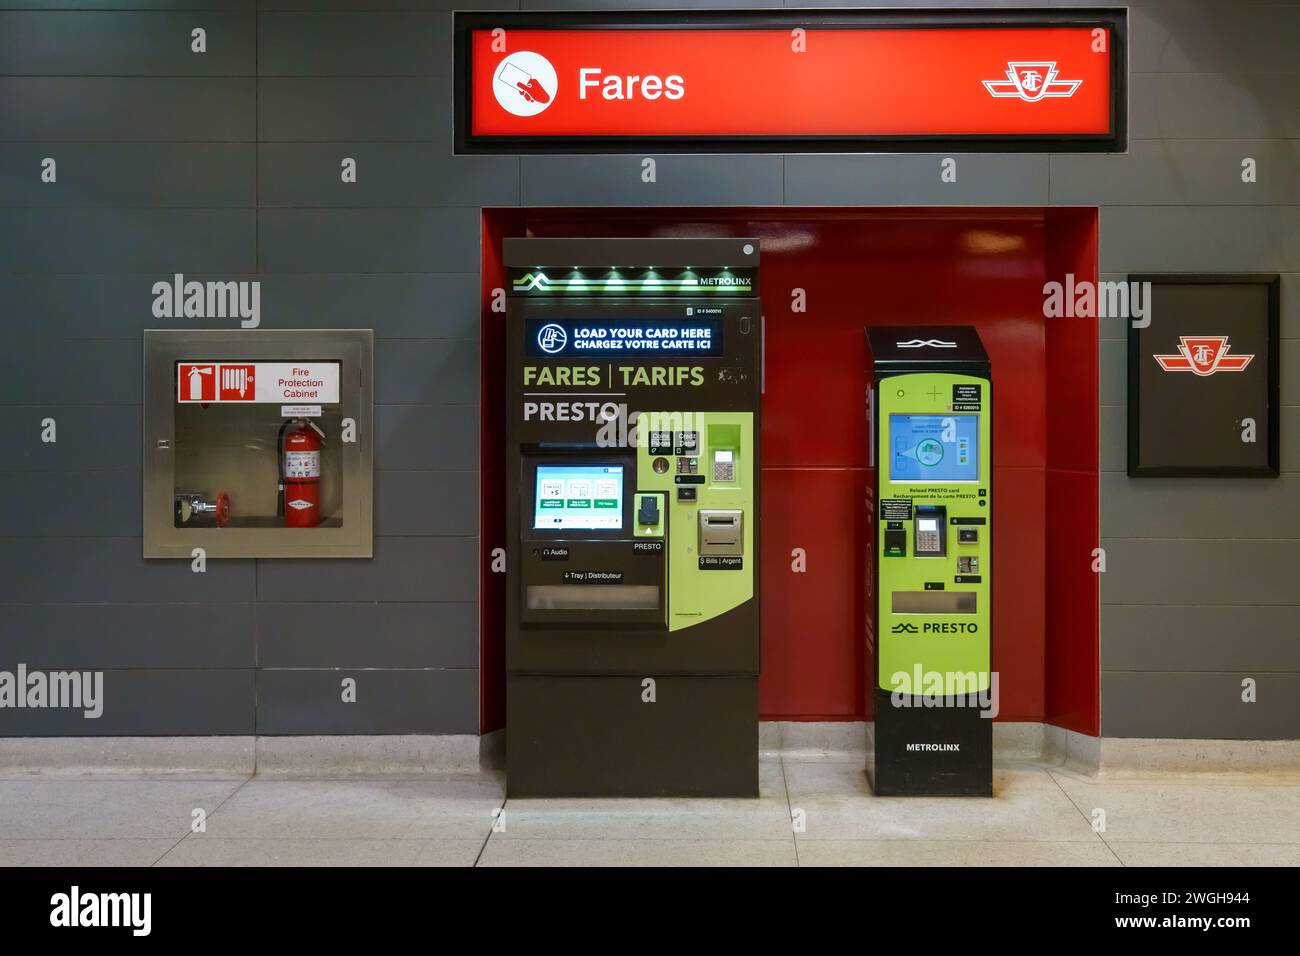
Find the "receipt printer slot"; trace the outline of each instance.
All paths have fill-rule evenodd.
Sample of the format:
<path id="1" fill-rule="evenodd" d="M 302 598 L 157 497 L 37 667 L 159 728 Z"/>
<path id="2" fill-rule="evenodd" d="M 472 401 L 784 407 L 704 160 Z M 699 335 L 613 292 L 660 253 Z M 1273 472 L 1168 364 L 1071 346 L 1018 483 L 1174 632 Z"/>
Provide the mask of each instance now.
<path id="1" fill-rule="evenodd" d="M 721 555 L 737 556 L 743 554 L 743 512 L 739 510 L 727 510 L 701 509 L 698 513 L 698 552 L 700 556 Z"/>

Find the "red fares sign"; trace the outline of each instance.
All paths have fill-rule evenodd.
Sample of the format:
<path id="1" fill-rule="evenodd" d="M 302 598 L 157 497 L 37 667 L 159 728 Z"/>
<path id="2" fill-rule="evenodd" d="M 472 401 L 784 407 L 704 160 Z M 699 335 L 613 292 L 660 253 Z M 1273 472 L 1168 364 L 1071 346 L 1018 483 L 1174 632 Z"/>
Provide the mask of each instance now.
<path id="1" fill-rule="evenodd" d="M 935 26 L 924 28 L 694 28 L 470 29 L 469 118 L 465 131 L 471 139 L 699 138 L 826 139 L 887 138 L 1094 137 L 1113 137 L 1112 78 L 1114 31 L 1108 26 Z"/>

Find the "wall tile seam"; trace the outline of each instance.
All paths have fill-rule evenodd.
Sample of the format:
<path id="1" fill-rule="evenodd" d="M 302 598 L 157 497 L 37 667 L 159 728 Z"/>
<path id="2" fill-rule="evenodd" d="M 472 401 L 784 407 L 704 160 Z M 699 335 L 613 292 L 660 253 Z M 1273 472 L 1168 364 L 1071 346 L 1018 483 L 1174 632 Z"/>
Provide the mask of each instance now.
<path id="1" fill-rule="evenodd" d="M 45 345 L 51 344 L 128 342 L 138 343 L 140 333 L 146 327 L 142 327 L 133 334 L 96 336 L 78 335 L 60 335 L 53 331 L 47 334 L 41 333 L 39 329 L 24 329 L 16 333 L 27 340 L 24 344 Z M 479 336 L 417 336 L 409 335 L 389 336 L 379 335 L 376 329 L 375 342 L 425 342 L 480 343 Z M 297 331 L 308 326 L 287 326 L 264 323 L 258 328 L 266 330 Z M 0 401 L 0 405 L 9 405 L 13 403 Z M 107 404 L 129 404 L 127 403 L 103 403 Z"/>
<path id="2" fill-rule="evenodd" d="M 78 475 L 88 475 L 102 473 L 111 473 L 119 476 L 128 472 L 130 467 L 123 467 L 120 471 L 116 468 L 100 467 L 88 468 L 84 470 L 74 469 L 55 470 L 38 468 L 7 467 L 0 470 L 0 475 L 8 476 L 54 474 L 69 476 Z M 470 471 L 465 467 L 444 469 L 436 467 L 406 468 L 376 468 L 374 473 L 391 475 L 404 473 L 460 475 L 473 476 L 480 475 L 480 471 Z M 121 535 L 112 535 L 109 537 L 130 537 Z M 86 535 L 91 538 L 97 535 Z"/>
<path id="3" fill-rule="evenodd" d="M 353 270 L 338 273 L 315 270 L 262 272 L 254 270 L 222 270 L 203 269 L 192 274 L 196 276 L 221 277 L 277 275 L 282 276 L 330 276 L 337 275 L 358 276 L 416 276 L 458 274 L 454 273 L 413 270 L 398 271 L 392 270 Z M 0 269 L 0 279 L 18 277 L 30 277 L 40 279 L 70 278 L 92 276 L 141 275 L 158 277 L 171 275 L 176 271 L 166 265 L 155 272 L 139 273 L 119 273 L 98 271 L 84 272 L 61 270 L 42 270 L 8 271 Z"/>
<path id="4" fill-rule="evenodd" d="M 143 671 L 156 672 L 190 672 L 199 673 L 218 672 L 251 671 L 257 669 L 256 665 L 242 663 L 238 664 L 222 663 L 215 666 L 197 665 L 126 666 L 118 665 L 108 667 L 89 665 L 82 665 L 78 667 L 74 665 L 60 664 L 57 669 L 91 669 L 108 673 L 131 673 Z"/>
<path id="5" fill-rule="evenodd" d="M 1243 204 L 1235 201 L 1221 204 L 1201 202 L 1191 205 L 1184 201 L 1173 201 L 1154 204 L 1148 202 L 1131 204 L 1111 202 L 1100 208 L 1114 209 L 1133 208 L 1149 209 L 1160 208 L 1178 208 L 1182 209 L 1191 208 L 1203 209 L 1210 208 L 1220 209 L 1225 208 L 1250 208 L 1254 209 L 1269 208 L 1289 208 L 1293 206 L 1300 206 L 1300 203 L 1292 204 L 1281 204 L 1272 201 L 1262 200 L 1257 203 Z M 1050 206 L 1054 206 L 1058 203 L 1054 201 L 1044 204 Z M 1061 205 L 1071 205 L 1062 201 Z"/>
<path id="6" fill-rule="evenodd" d="M 335 139 L 326 138 L 286 139 L 264 136 L 252 141 L 233 141 L 221 140 L 212 142 L 249 142 L 259 145 L 282 146 L 316 145 L 327 146 L 365 146 L 414 145 L 448 146 L 447 157 L 453 159 L 461 159 L 471 163 L 478 161 L 484 165 L 495 160 L 521 158 L 513 154 L 469 156 L 455 154 L 445 139 L 434 139 L 426 137 L 376 137 Z M 191 141 L 169 141 L 164 142 L 179 142 L 186 143 Z M 133 140 L 125 142 L 137 142 Z"/>
<path id="7" fill-rule="evenodd" d="M 259 200 L 252 203 L 228 204 L 186 204 L 182 205 L 126 204 L 39 205 L 35 204 L 0 205 L 0 211 L 56 210 L 149 211 L 192 211 L 196 212 L 266 210 L 278 213 L 289 211 L 328 211 L 351 212 L 407 210 L 412 211 L 464 211 L 481 212 L 484 206 L 464 203 L 440 204 L 436 203 L 395 205 L 291 205 L 283 204 L 269 205 Z M 444 270 L 444 274 L 465 274 L 463 270 Z"/>
<path id="8" fill-rule="evenodd" d="M 445 666 L 441 665 L 413 666 L 409 665 L 397 666 L 375 665 L 272 665 L 258 664 L 250 667 L 226 668 L 227 669 L 250 669 L 264 671 L 291 672 L 302 672 L 377 671 L 392 673 L 462 672 L 477 672 L 480 668 L 476 665 Z"/>
<path id="9" fill-rule="evenodd" d="M 106 674 L 147 672 L 154 673 L 188 672 L 192 673 L 261 671 L 326 673 L 333 672 L 361 673 L 366 672 L 401 673 L 451 672 L 478 673 L 478 664 L 450 665 L 353 665 L 328 664 L 314 665 L 269 665 L 253 663 L 234 663 L 223 661 L 208 663 L 197 662 L 190 664 L 115 664 L 108 666 L 91 663 L 70 663 L 67 659 L 56 662 L 42 662 L 39 658 L 29 657 L 21 662 L 30 670 L 90 670 Z M 6 663 L 0 659 L 0 668 Z"/>
<path id="10" fill-rule="evenodd" d="M 1151 542 L 1174 541 L 1181 543 L 1197 543 L 1201 542 L 1228 543 L 1248 543 L 1256 544 L 1264 542 L 1287 541 L 1300 541 L 1300 535 L 1247 537 L 1231 536 L 1181 535 L 1175 536 L 1127 535 L 1102 535 L 1102 541 L 1147 541 Z M 1211 490 L 1202 487 L 1200 490 L 1206 491 Z M 1261 479 L 1247 479 L 1252 481 Z"/>
<path id="11" fill-rule="evenodd" d="M 240 272 L 218 271 L 206 271 L 186 273 L 194 277 L 230 277 L 253 276 L 296 279 L 314 277 L 332 279 L 336 278 L 345 279 L 355 277 L 375 275 L 399 275 L 472 279 L 477 283 L 480 273 L 460 270 L 434 270 L 410 272 L 385 273 L 328 271 L 315 273 L 299 272 L 281 272 L 265 270 Z M 157 277 L 157 271 L 132 271 L 111 271 L 63 273 L 53 273 L 54 277 L 74 276 L 80 278 L 126 279 Z M 15 277 L 48 280 L 52 274 L 43 272 L 6 272 L 0 269 L 0 277 Z"/>
<path id="12" fill-rule="evenodd" d="M 247 599 L 228 601 L 211 600 L 205 601 L 183 601 L 171 602 L 156 600 L 134 601 L 0 601 L 0 608 L 71 608 L 75 607 L 98 608 L 177 608 L 186 607 L 224 609 L 236 607 L 247 609 L 308 606 L 371 607 L 382 608 L 398 606 L 477 606 L 477 601 L 472 598 L 418 599 L 407 599 L 392 601 L 358 600 L 320 601 L 316 600 L 280 601 L 251 597 Z M 213 561 L 250 561 L 255 559 L 223 559 Z"/>
<path id="13" fill-rule="evenodd" d="M 1101 338 L 1097 341 L 1101 344 L 1127 345 L 1127 338 L 1111 337 L 1106 338 Z M 1300 335 L 1281 335 L 1278 341 L 1283 344 L 1290 343 L 1300 343 Z M 1295 404 L 1288 407 L 1297 407 Z"/>
<path id="14" fill-rule="evenodd" d="M 11 409 L 29 408 L 34 409 L 59 408 L 108 408 L 117 409 L 140 408 L 141 404 L 137 402 L 112 402 L 108 401 L 86 402 L 16 402 L 0 401 L 0 408 Z"/>
<path id="15" fill-rule="evenodd" d="M 1104 534 L 1099 538 L 1100 542 L 1125 543 L 1137 542 L 1190 544 L 1212 542 L 1216 544 L 1255 544 L 1285 542 L 1292 543 L 1300 542 L 1300 534 L 1290 537 L 1262 537 L 1254 538 L 1232 537 L 1191 538 L 1181 537 L 1123 537 Z M 1105 520 L 1105 513 L 1110 509 L 1104 502 L 1102 508 L 1104 521 L 1115 521 L 1114 517 Z M 1201 494 L 1212 495 L 1212 491 L 1202 491 Z"/>
<path id="16" fill-rule="evenodd" d="M 113 534 L 51 533 L 46 532 L 33 534 L 0 534 L 0 543 L 6 543 L 52 541 L 79 541 L 83 542 L 120 540 L 125 541 L 142 541 L 138 535 Z M 385 533 L 374 535 L 374 541 L 393 540 L 445 540 L 449 541 L 464 540 L 478 541 L 477 533 L 469 532 L 438 532 Z M 211 557 L 211 561 L 252 560 L 282 560 L 280 559 L 266 559 L 219 557 Z M 149 561 L 188 561 L 190 558 L 152 559 Z"/>
<path id="17" fill-rule="evenodd" d="M 1275 274 L 1279 275 L 1284 283 L 1300 281 L 1300 270 L 1296 269 L 1285 270 L 1254 269 L 1245 271 L 1270 275 Z M 1102 271 L 1098 273 L 1099 279 L 1103 281 L 1108 279 L 1115 280 L 1124 278 L 1131 274 L 1153 272 L 1158 270 L 1145 269 L 1126 271 Z M 1122 320 L 1117 318 L 1100 319 L 1099 323 L 1111 323 Z M 1182 270 L 1194 273 L 1201 270 Z"/>
<path id="18" fill-rule="evenodd" d="M 454 76 L 444 72 L 415 71 L 411 72 L 330 72 L 250 72 L 247 68 L 233 69 L 217 69 L 188 72 L 86 72 L 0 72 L 0 79 L 94 79 L 225 80 L 412 80 L 450 82 Z M 1269 74 L 1232 74 L 1237 75 L 1273 75 Z M 0 9 L 0 14 L 8 11 Z M 1216 76 L 1222 74 L 1203 74 Z"/>
<path id="19" fill-rule="evenodd" d="M 450 82 L 455 78 L 447 72 L 412 71 L 394 72 L 382 71 L 364 72 L 327 70 L 294 72 L 248 71 L 243 68 L 236 70 L 215 69 L 208 71 L 178 72 L 0 72 L 0 79 L 87 79 L 238 80 L 303 80 L 412 80 Z M 1169 70 L 1129 69 L 1130 97 L 1132 93 L 1132 80 L 1136 78 L 1196 77 L 1227 80 L 1235 78 L 1288 78 L 1300 82 L 1300 69 L 1229 70 Z M 1130 99 L 1130 119 L 1133 112 Z"/>
<path id="20" fill-rule="evenodd" d="M 19 337 L 19 344 L 40 347 L 46 347 L 56 345 L 69 346 L 85 343 L 90 346 L 101 345 L 106 342 L 138 342 L 144 326 L 128 336 L 89 336 L 58 334 L 54 332 L 43 333 L 38 329 L 23 329 Z M 442 342 L 475 345 L 481 340 L 476 336 L 375 336 L 374 342 Z M 280 330 L 284 332 L 299 332 L 295 326 L 265 324 L 258 327 L 264 330 Z M 0 401 L 0 406 L 31 405 L 31 402 L 16 402 Z M 136 405 L 132 402 L 103 402 L 103 405 Z M 382 402 L 381 405 L 407 405 L 403 402 Z M 437 401 L 427 405 L 440 405 Z M 201 319 L 205 324 L 212 320 Z M 328 328 L 339 328 L 339 326 L 328 326 Z"/>
<path id="21" fill-rule="evenodd" d="M 417 204 L 378 204 L 347 205 L 326 203 L 314 204 L 284 204 L 263 202 L 254 207 L 261 211 L 278 212 L 313 212 L 328 211 L 351 212 L 431 211 L 472 208 L 477 212 L 481 207 L 465 207 L 461 205 L 431 203 Z M 39 207 L 24 206 L 12 208 L 109 208 L 94 206 L 81 207 L 65 206 L 55 206 Z M 149 206 L 137 208 L 161 208 L 165 209 L 178 208 L 171 206 Z M 244 207 L 209 207 L 212 208 L 245 208 Z"/>
<path id="22" fill-rule="evenodd" d="M 0 145 L 27 146 L 52 145 L 151 145 L 159 146 L 222 145 L 258 146 L 263 145 L 332 145 L 347 146 L 370 145 L 441 145 L 446 141 L 426 138 L 311 139 L 245 138 L 230 137 L 214 139 L 188 138 L 150 139 L 146 138 L 116 139 L 95 139 L 77 138 L 67 139 L 57 136 L 36 138 L 0 138 Z M 485 164 L 495 159 L 520 158 L 512 155 L 474 157 L 470 156 L 458 156 L 449 150 L 448 157 L 455 159 L 464 159 L 468 162 L 481 161 Z"/>
<path id="23" fill-rule="evenodd" d="M 193 276 L 215 277 L 266 276 L 302 277 L 311 276 L 350 276 L 354 277 L 387 276 L 427 276 L 464 274 L 459 272 L 412 270 L 399 271 L 387 270 L 353 270 L 345 272 L 309 271 L 272 271 L 203 269 L 192 273 Z M 7 271 L 0 268 L 0 279 L 24 277 L 45 280 L 64 278 L 72 278 L 122 276 L 165 276 L 174 274 L 174 270 L 166 266 L 152 272 L 115 272 L 93 271 L 86 272 L 62 270 L 35 270 Z"/>
<path id="24" fill-rule="evenodd" d="M 256 81 L 260 76 L 254 72 L 214 70 L 210 72 L 20 72 L 8 72 L 0 73 L 0 80 L 11 79 L 49 79 L 98 80 L 105 79 L 186 80 L 241 80 Z"/>
<path id="25" fill-rule="evenodd" d="M 1138 137 L 1130 136 L 1128 140 L 1129 149 L 1119 153 L 1085 153 L 1053 152 L 1046 154 L 1051 158 L 1058 158 L 1079 160 L 1114 161 L 1134 156 L 1132 146 L 1144 144 L 1152 146 L 1165 144 L 1171 141 L 1182 143 L 1207 142 L 1214 143 L 1233 142 L 1263 144 L 1286 143 L 1300 141 L 1300 133 L 1281 135 L 1237 136 L 1148 136 Z M 997 155 L 1015 155 L 1013 154 L 993 154 Z"/>
<path id="26" fill-rule="evenodd" d="M 1286 669 L 1253 668 L 1245 665 L 1238 668 L 1217 670 L 1184 670 L 1145 668 L 1117 669 L 1104 669 L 1099 672 L 1103 675 L 1128 675 L 1141 674 L 1179 677 L 1186 676 L 1256 676 L 1300 678 L 1300 670 Z"/>
<path id="27" fill-rule="evenodd" d="M 55 202 L 33 203 L 0 204 L 0 212 L 29 210 L 104 211 L 120 211 L 124 212 L 157 210 L 206 212 L 217 211 L 265 210 L 277 212 L 292 211 L 388 211 L 399 210 L 426 211 L 480 207 L 465 207 L 459 204 L 426 203 L 422 204 L 370 204 L 354 205 L 332 204 L 285 204 L 261 202 L 201 205 L 159 202 L 131 204 L 86 202 L 76 203 Z"/>
<path id="28" fill-rule="evenodd" d="M 1242 608 L 1246 609 L 1263 608 L 1274 608 L 1281 609 L 1300 608 L 1300 603 L 1256 603 L 1235 604 L 1231 603 L 1213 604 L 1208 604 L 1191 601 L 1174 603 L 1162 602 L 1110 602 L 1103 600 L 1101 607 L 1123 608 L 1127 607 L 1140 608 L 1173 608 L 1177 609 L 1194 608 Z"/>
<path id="29" fill-rule="evenodd" d="M 1130 61 L 1129 77 L 1178 77 L 1189 76 L 1212 77 L 1263 76 L 1279 76 L 1294 77 L 1300 80 L 1300 70 L 1293 68 L 1201 70 L 1133 69 Z M 1176 43 L 1177 37 L 1170 37 Z"/>
<path id="30" fill-rule="evenodd" d="M 1185 209 L 1191 211 L 1210 211 L 1221 212 L 1226 209 L 1255 210 L 1262 208 L 1260 204 L 1231 203 L 1215 204 L 1180 203 L 1176 204 L 1156 203 L 1140 203 L 1128 204 L 1100 203 L 1095 206 L 1100 212 L 1109 209 L 1123 209 L 1146 208 L 1158 210 L 1172 208 Z M 1300 210 L 1300 202 L 1267 203 L 1264 208 L 1283 210 Z M 1110 270 L 1099 270 L 1099 274 L 1125 274 Z M 1279 271 L 1260 268 L 1246 271 L 1267 272 Z M 1293 274 L 1298 269 L 1282 270 Z"/>

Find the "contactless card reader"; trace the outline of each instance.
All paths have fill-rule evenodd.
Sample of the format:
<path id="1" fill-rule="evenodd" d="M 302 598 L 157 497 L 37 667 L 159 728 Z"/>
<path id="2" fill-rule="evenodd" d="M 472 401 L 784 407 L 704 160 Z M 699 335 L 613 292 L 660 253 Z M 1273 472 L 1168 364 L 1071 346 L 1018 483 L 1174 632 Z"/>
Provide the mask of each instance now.
<path id="1" fill-rule="evenodd" d="M 653 527 L 658 525 L 660 521 L 659 503 L 659 495 L 640 495 L 639 499 L 640 503 L 638 508 L 637 519 L 639 524 L 646 527 Z"/>

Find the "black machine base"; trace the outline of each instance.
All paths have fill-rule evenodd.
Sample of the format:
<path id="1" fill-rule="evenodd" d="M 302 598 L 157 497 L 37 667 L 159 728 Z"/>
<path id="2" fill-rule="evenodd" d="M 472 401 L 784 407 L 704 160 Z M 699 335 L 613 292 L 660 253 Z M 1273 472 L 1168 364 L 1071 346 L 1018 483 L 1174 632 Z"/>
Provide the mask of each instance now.
<path id="1" fill-rule="evenodd" d="M 890 693 L 877 689 L 875 696 L 875 758 L 871 781 L 875 794 L 882 796 L 992 796 L 992 719 L 983 718 L 978 707 L 925 707 L 922 697 L 911 697 L 912 707 L 894 707 Z"/>
<path id="2" fill-rule="evenodd" d="M 507 679 L 507 795 L 513 797 L 643 796 L 758 796 L 758 743 L 757 684 L 755 676 L 725 677 L 673 676 L 655 677 L 654 703 L 644 701 L 643 677 L 526 675 L 510 674 Z"/>

